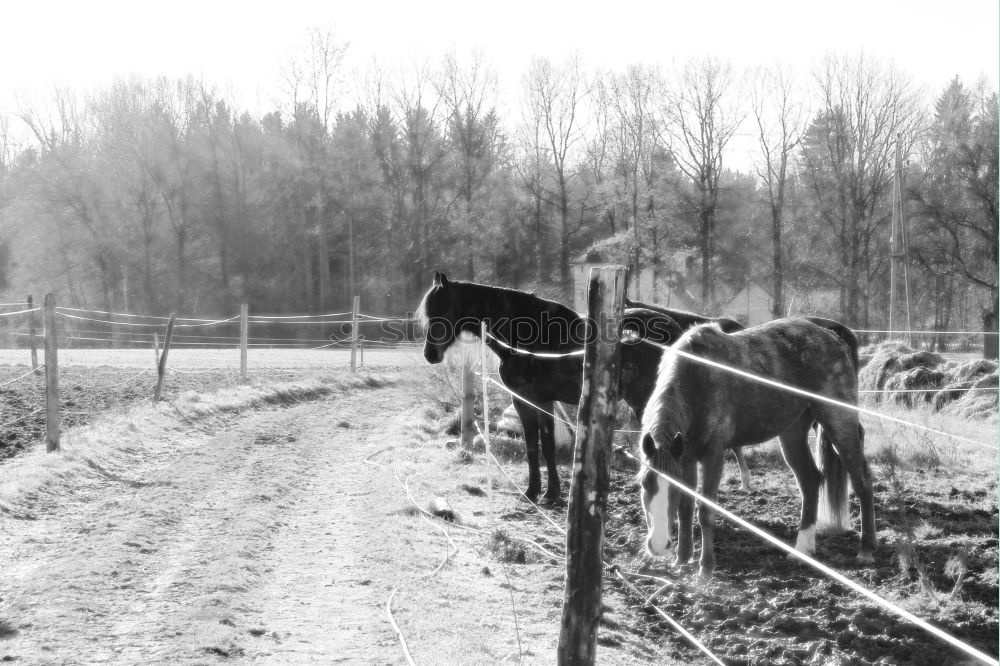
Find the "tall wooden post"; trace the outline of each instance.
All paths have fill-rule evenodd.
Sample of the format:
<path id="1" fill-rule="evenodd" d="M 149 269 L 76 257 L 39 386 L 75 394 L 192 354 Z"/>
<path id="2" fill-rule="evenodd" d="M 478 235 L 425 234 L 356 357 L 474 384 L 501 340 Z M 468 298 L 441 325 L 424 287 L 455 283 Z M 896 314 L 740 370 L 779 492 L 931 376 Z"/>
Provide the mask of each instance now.
<path id="1" fill-rule="evenodd" d="M 37 313 L 34 312 L 33 295 L 30 294 L 26 296 L 27 309 L 30 311 L 28 315 L 29 319 L 29 340 L 31 364 L 33 370 L 36 375 L 40 373 L 38 362 L 36 331 L 37 325 Z"/>
<path id="2" fill-rule="evenodd" d="M 358 328 L 359 310 L 360 296 L 354 296 L 353 301 L 351 337 L 351 368 L 352 372 L 356 370 L 357 364 L 357 355 L 358 337 L 359 333 Z"/>
<path id="3" fill-rule="evenodd" d="M 461 446 L 467 450 L 472 448 L 475 430 L 474 408 L 475 400 L 475 381 L 472 354 L 469 350 L 463 350 L 462 375 L 462 399 L 460 428 Z"/>
<path id="4" fill-rule="evenodd" d="M 241 382 L 247 382 L 247 358 L 248 336 L 248 303 L 241 304 L 240 321 L 241 328 L 240 339 L 240 344 L 241 354 L 240 361 L 241 365 L 240 378 Z"/>
<path id="5" fill-rule="evenodd" d="M 164 380 L 167 362 L 168 354 L 170 348 L 175 321 L 175 313 L 170 313 L 166 329 L 163 347 L 159 360 L 158 369 L 158 379 L 154 394 L 154 401 L 160 401 L 162 385 Z"/>
<path id="6" fill-rule="evenodd" d="M 485 451 L 486 477 L 487 487 L 489 524 L 492 525 L 494 521 L 493 512 L 493 505 L 490 434 L 488 386 L 489 379 L 488 348 L 486 344 L 487 334 L 486 321 L 481 321 L 480 361 L 482 384 L 482 399 L 483 421 L 484 425 L 483 432 Z"/>
<path id="7" fill-rule="evenodd" d="M 56 302 L 54 293 L 45 293 L 43 300 L 44 345 L 45 359 L 46 397 L 46 439 L 48 452 L 57 451 L 60 447 L 60 435 L 58 365 L 58 351 L 56 321 Z"/>
<path id="8" fill-rule="evenodd" d="M 567 519 L 566 582 L 557 661 L 561 665 L 595 663 L 597 630 L 601 614 L 604 529 L 609 481 L 609 461 L 613 429 L 613 416 L 617 398 L 620 363 L 618 331 L 622 314 L 626 270 L 621 266 L 591 268 L 588 296 L 588 338 L 585 348 L 582 391 L 574 458 L 574 468 Z"/>

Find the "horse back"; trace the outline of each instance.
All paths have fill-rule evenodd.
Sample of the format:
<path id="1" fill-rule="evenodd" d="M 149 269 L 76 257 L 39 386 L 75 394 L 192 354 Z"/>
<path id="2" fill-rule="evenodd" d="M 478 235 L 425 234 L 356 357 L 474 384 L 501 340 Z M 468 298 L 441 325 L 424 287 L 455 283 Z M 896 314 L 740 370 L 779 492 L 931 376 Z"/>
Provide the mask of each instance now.
<path id="1" fill-rule="evenodd" d="M 808 321 L 824 328 L 835 334 L 846 347 L 850 356 L 855 372 L 859 371 L 859 344 L 858 337 L 852 329 L 835 320 L 821 317 L 808 316 L 803 318 Z"/>
<path id="2" fill-rule="evenodd" d="M 713 318 L 685 311 L 668 308 L 662 306 L 633 301 L 626 296 L 624 300 L 625 307 L 655 311 L 670 317 L 684 330 L 703 324 L 717 323 L 723 331 L 728 333 L 744 329 L 743 325 L 736 321 L 725 317 Z"/>

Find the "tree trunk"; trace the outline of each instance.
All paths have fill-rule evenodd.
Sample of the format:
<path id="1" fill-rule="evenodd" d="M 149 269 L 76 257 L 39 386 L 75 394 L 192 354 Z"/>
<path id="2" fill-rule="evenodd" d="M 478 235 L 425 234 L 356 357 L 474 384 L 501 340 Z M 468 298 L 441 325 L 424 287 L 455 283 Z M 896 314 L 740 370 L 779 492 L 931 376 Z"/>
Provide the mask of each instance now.
<path id="1" fill-rule="evenodd" d="M 329 295 L 331 283 L 330 274 L 329 240 L 327 233 L 326 214 L 323 198 L 323 184 L 322 179 L 316 194 L 317 222 L 317 241 L 319 269 L 319 291 L 318 308 L 321 313 L 329 307 Z"/>
<path id="2" fill-rule="evenodd" d="M 785 317 L 785 309 L 783 289 L 784 280 L 783 269 L 782 236 L 782 216 L 780 207 L 772 206 L 772 288 L 773 292 L 772 315 L 777 318 Z"/>
<path id="3" fill-rule="evenodd" d="M 998 358 L 998 311 L 1000 311 L 1000 307 L 998 307 L 998 290 L 994 289 L 991 294 L 992 302 L 990 308 L 984 308 L 981 316 L 984 334 L 983 355 L 984 359 L 992 359 L 994 360 Z"/>
<path id="4" fill-rule="evenodd" d="M 540 194 L 537 190 L 534 194 L 535 204 L 534 219 L 535 217 L 535 249 L 536 271 L 536 283 L 541 284 L 545 278 L 544 265 L 544 232 L 542 220 L 542 199 Z"/>
<path id="5" fill-rule="evenodd" d="M 349 292 L 348 296 L 351 298 L 357 294 L 357 290 L 355 270 L 355 243 L 353 225 L 353 215 L 347 212 L 348 240 L 348 286 Z"/>
<path id="6" fill-rule="evenodd" d="M 573 295 L 569 261 L 569 244 L 570 238 L 569 223 L 568 197 L 563 187 L 560 204 L 561 226 L 562 231 L 561 235 L 560 252 L 560 279 L 562 292 L 564 299 L 571 299 Z"/>
<path id="7" fill-rule="evenodd" d="M 303 287 L 303 298 L 310 308 L 314 306 L 314 281 L 312 269 L 312 259 L 313 245 L 310 239 L 308 217 L 303 194 L 300 190 L 300 197 L 298 209 L 300 238 L 302 243 L 301 254 L 296 262 L 300 268 Z"/>

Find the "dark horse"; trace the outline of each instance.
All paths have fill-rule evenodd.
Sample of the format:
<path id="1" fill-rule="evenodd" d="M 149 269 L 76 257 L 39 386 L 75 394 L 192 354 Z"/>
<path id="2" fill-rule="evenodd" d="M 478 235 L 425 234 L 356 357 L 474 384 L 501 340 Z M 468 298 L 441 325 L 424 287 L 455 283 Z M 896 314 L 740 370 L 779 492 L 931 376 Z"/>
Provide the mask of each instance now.
<path id="1" fill-rule="evenodd" d="M 692 313 L 668 308 L 658 305 L 632 301 L 626 297 L 625 302 L 626 307 L 649 309 L 672 317 L 684 331 L 696 325 L 707 323 L 717 323 L 723 332 L 730 333 L 745 329 L 743 325 L 736 321 L 728 318 L 712 318 Z M 859 371 L 859 341 L 853 330 L 837 321 L 825 318 L 806 315 L 804 319 L 829 330 L 839 337 L 850 353 L 855 372 Z M 744 490 L 751 490 L 749 469 L 742 451 L 742 447 L 733 447 L 732 451 L 739 465 L 741 476 L 741 483 Z M 862 439 L 864 434 L 863 427 L 859 423 Z M 821 440 L 824 436 L 821 430 L 817 435 Z"/>
<path id="2" fill-rule="evenodd" d="M 640 473 L 642 501 L 648 524 L 647 548 L 652 555 L 662 556 L 670 544 L 673 518 L 678 517 L 677 564 L 688 563 L 693 553 L 693 500 L 656 474 L 662 472 L 693 488 L 696 484 L 698 463 L 702 464 L 702 495 L 716 501 L 725 449 L 760 443 L 778 436 L 784 458 L 796 477 L 802 498 L 801 517 L 796 549 L 805 553 L 814 553 L 820 487 L 827 487 L 823 498 L 833 528 L 844 529 L 847 519 L 848 475 L 861 504 L 861 562 L 873 562 L 876 545 L 872 483 L 863 452 L 863 433 L 854 410 L 768 386 L 675 354 L 665 353 L 655 389 L 644 415 L 641 445 L 644 467 Z M 686 332 L 672 348 L 848 404 L 857 404 L 857 378 L 851 350 L 832 330 L 804 319 L 782 319 L 727 335 L 716 325 L 701 325 Z M 698 513 L 702 533 L 701 574 L 709 577 L 716 567 L 713 549 L 714 511 L 703 505 Z M 821 439 L 823 470 L 818 469 L 808 448 L 807 433 L 815 420 L 827 435 Z M 836 458 L 842 465 L 827 465 Z"/>
<path id="3" fill-rule="evenodd" d="M 524 495 L 533 502 L 540 493 L 539 442 L 547 465 L 548 481 L 545 499 L 552 502 L 560 498 L 560 483 L 555 457 L 553 401 L 577 404 L 581 398 L 583 357 L 581 351 L 587 335 L 587 322 L 570 308 L 519 290 L 450 280 L 442 273 L 436 272 L 433 283 L 417 310 L 425 330 L 424 358 L 432 364 L 441 363 L 446 351 L 463 332 L 480 337 L 481 323 L 485 321 L 488 333 L 486 343 L 500 359 L 499 372 L 502 383 L 525 400 L 514 397 L 513 403 L 522 423 L 529 467 L 529 485 Z M 625 400 L 640 420 L 656 381 L 656 372 L 662 352 L 659 347 L 625 337 L 621 349 L 619 397 Z M 670 345 L 682 331 L 672 319 L 657 312 L 630 308 L 623 314 L 623 327 L 635 330 L 638 338 Z M 539 412 L 529 402 L 544 410 Z"/>

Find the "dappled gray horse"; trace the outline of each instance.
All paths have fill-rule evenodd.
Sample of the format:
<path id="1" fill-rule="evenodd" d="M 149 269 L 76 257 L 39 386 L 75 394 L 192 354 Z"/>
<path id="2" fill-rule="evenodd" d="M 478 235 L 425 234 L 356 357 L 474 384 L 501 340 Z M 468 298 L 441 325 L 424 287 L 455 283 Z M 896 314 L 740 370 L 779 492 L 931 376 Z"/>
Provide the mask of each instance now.
<path id="1" fill-rule="evenodd" d="M 831 529 L 846 530 L 848 519 L 848 476 L 861 503 L 861 561 L 873 562 L 876 545 L 872 483 L 863 452 L 863 433 L 855 410 L 773 387 L 667 351 L 660 366 L 656 385 L 644 413 L 641 446 L 644 465 L 640 475 L 642 500 L 648 527 L 647 548 L 652 555 L 663 556 L 670 545 L 673 519 L 678 519 L 677 564 L 688 563 L 693 553 L 693 499 L 656 474 L 662 472 L 694 489 L 697 482 L 697 465 L 701 462 L 703 473 L 702 495 L 716 502 L 726 449 L 760 443 L 777 436 L 786 462 L 797 479 L 802 499 L 801 516 L 796 550 L 813 555 L 820 487 L 825 485 L 824 502 Z M 689 329 L 672 348 L 852 406 L 857 403 L 857 380 L 851 352 L 835 333 L 806 319 L 782 319 L 727 335 L 714 323 Z M 710 575 L 714 571 L 713 534 L 714 511 L 702 505 L 698 514 L 702 533 L 701 575 Z M 829 437 L 821 437 L 821 472 L 808 449 L 808 431 L 815 420 Z"/>

